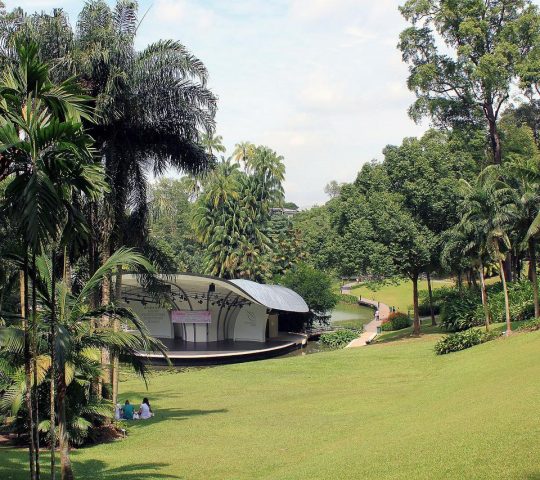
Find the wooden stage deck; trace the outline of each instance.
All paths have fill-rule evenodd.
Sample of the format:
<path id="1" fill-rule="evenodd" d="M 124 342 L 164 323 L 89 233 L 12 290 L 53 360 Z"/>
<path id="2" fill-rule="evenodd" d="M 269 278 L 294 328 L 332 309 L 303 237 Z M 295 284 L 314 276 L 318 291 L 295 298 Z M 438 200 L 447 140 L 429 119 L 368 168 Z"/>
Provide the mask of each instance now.
<path id="1" fill-rule="evenodd" d="M 280 333 L 280 335 L 265 342 L 227 340 L 214 342 L 197 343 L 184 341 L 180 339 L 160 339 L 168 350 L 167 354 L 172 364 L 178 366 L 196 366 L 235 363 L 257 360 L 275 357 L 306 346 L 307 336 L 302 334 L 286 333 Z M 151 365 L 166 365 L 167 363 L 163 356 L 158 352 L 140 353 Z"/>

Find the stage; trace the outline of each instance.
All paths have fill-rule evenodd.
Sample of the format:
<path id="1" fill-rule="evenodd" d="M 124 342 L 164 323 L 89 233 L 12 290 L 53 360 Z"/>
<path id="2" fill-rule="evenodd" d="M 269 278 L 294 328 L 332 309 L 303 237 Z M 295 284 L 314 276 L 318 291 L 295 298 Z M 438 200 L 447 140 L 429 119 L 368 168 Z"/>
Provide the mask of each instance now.
<path id="1" fill-rule="evenodd" d="M 302 334 L 286 333 L 280 333 L 278 336 L 264 342 L 227 340 L 204 342 L 190 342 L 179 339 L 160 339 L 167 349 L 167 354 L 173 366 L 197 366 L 235 363 L 272 358 L 303 347 L 307 344 L 307 336 Z M 139 355 L 144 358 L 152 365 L 167 365 L 167 361 L 160 352 L 144 352 Z"/>

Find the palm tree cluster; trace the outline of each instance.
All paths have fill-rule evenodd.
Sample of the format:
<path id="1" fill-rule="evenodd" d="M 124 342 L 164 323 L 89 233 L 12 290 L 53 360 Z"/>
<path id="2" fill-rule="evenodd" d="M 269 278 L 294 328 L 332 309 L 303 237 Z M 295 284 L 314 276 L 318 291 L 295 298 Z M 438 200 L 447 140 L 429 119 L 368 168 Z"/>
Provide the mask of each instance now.
<path id="1" fill-rule="evenodd" d="M 283 158 L 267 147 L 243 142 L 236 146 L 232 158 L 222 161 L 212 173 L 207 176 L 202 186 L 202 193 L 195 204 L 194 219 L 195 232 L 204 250 L 203 268 L 206 273 L 226 278 L 247 278 L 260 281 L 268 280 L 274 273 L 284 273 L 275 271 L 275 256 L 281 254 L 273 236 L 271 226 L 271 207 L 281 206 L 284 198 L 283 183 L 285 172 Z M 294 235 L 289 239 L 294 242 Z"/>
<path id="2" fill-rule="evenodd" d="M 445 245 L 442 253 L 443 263 L 460 272 L 467 268 L 472 274 L 470 278 L 474 284 L 478 274 L 486 328 L 492 323 L 485 277 L 488 269 L 492 264 L 498 272 L 503 289 L 505 302 L 506 335 L 511 333 L 510 305 L 507 283 L 513 279 L 519 280 L 522 275 L 525 261 L 528 265 L 528 278 L 532 284 L 534 297 L 534 317 L 540 316 L 537 275 L 536 248 L 536 238 L 540 231 L 540 153 L 535 143 L 532 130 L 525 126 L 517 128 L 506 128 L 506 139 L 508 144 L 514 138 L 519 138 L 519 146 L 514 146 L 513 150 L 505 153 L 503 165 L 491 165 L 485 168 L 470 182 L 462 180 L 460 186 L 462 199 L 458 208 L 461 218 L 454 228 L 445 233 Z"/>
<path id="3" fill-rule="evenodd" d="M 137 271 L 150 281 L 161 252 L 148 242 L 148 176 L 161 174 L 170 167 L 196 174 L 213 167 L 214 155 L 205 151 L 204 139 L 212 135 L 217 100 L 206 86 L 208 74 L 204 65 L 177 41 L 159 41 L 138 52 L 133 46 L 139 22 L 136 1 L 119 0 L 112 9 L 103 1 L 87 1 L 73 29 L 63 11 L 27 16 L 20 8 L 8 13 L 0 4 L 0 228 L 0 425 L 17 433 L 28 443 L 30 478 L 41 478 L 40 442 L 47 441 L 51 450 L 51 478 L 55 478 L 56 447 L 60 448 L 62 478 L 74 478 L 69 459 L 69 445 L 80 443 L 96 425 L 109 422 L 118 390 L 119 361 L 128 361 L 143 377 L 146 371 L 136 353 L 147 350 L 163 350 L 163 346 L 152 338 L 136 316 L 118 303 L 123 271 Z M 120 324 L 135 330 L 136 334 L 120 328 Z"/>

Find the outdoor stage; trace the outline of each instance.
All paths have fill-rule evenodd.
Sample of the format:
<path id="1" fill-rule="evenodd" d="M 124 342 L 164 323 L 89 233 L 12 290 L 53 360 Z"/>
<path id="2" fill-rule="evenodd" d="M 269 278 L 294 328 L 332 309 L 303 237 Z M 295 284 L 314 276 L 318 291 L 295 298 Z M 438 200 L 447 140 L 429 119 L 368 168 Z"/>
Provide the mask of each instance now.
<path id="1" fill-rule="evenodd" d="M 307 335 L 288 333 L 280 333 L 280 335 L 264 342 L 227 340 L 195 343 L 176 338 L 172 339 L 160 339 L 167 348 L 167 354 L 172 364 L 176 366 L 199 366 L 235 363 L 272 358 L 303 347 L 307 344 Z M 157 352 L 140 353 L 151 365 L 168 365 L 161 353 Z"/>

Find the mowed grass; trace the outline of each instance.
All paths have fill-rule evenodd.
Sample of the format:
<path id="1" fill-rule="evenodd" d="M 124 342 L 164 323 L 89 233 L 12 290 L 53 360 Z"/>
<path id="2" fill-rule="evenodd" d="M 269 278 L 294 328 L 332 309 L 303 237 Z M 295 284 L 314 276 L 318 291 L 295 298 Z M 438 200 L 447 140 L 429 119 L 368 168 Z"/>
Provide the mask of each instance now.
<path id="1" fill-rule="evenodd" d="M 147 393 L 139 381 L 131 379 L 121 384 L 121 397 L 138 403 L 143 395 L 149 396 L 157 413 L 150 421 L 133 422 L 127 440 L 74 451 L 73 458 L 76 478 L 130 480 L 176 478 L 193 480 L 228 479 L 515 479 L 540 479 L 540 417 L 537 412 L 540 395 L 540 331 L 497 340 L 464 351 L 437 357 L 433 352 L 434 337 L 428 335 L 415 339 L 361 348 L 176 373 L 164 373 L 153 378 Z M 27 456 L 25 450 L 0 449 L 0 479 L 27 479 L 24 467 Z"/>
<path id="2" fill-rule="evenodd" d="M 413 294 L 413 290 L 412 281 L 403 281 L 396 285 L 391 284 L 383 286 L 376 290 L 372 290 L 366 284 L 361 284 L 351 290 L 351 294 L 371 299 L 385 303 L 390 307 L 394 306 L 396 309 L 405 313 L 410 309 L 412 312 Z M 432 289 L 443 287 L 454 286 L 453 280 L 432 280 Z M 427 290 L 427 281 L 421 280 L 418 287 L 420 291 Z"/>

